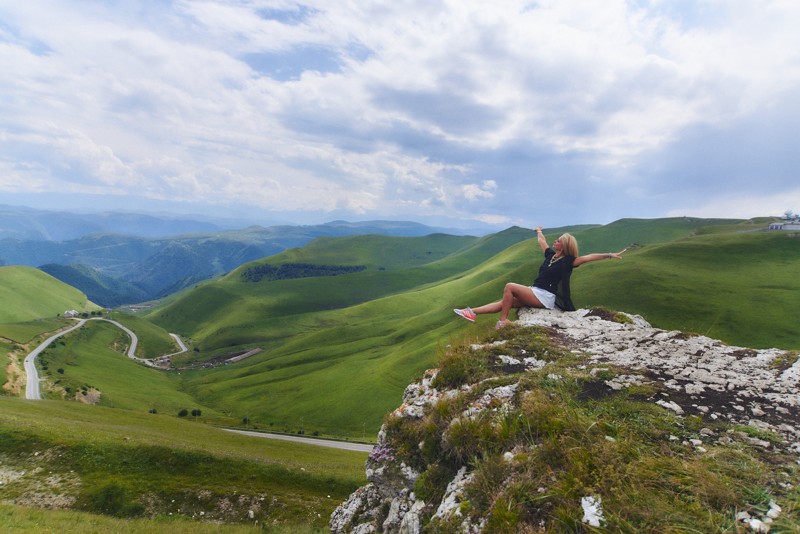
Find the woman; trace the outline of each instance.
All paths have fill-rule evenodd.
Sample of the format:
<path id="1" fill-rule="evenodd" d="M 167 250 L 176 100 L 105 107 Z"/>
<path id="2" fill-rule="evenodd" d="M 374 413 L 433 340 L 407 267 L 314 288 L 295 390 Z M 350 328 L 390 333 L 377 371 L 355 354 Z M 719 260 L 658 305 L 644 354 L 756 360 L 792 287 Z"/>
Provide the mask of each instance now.
<path id="1" fill-rule="evenodd" d="M 529 307 L 552 309 L 557 308 L 567 311 L 574 311 L 574 307 L 570 299 L 569 281 L 573 268 L 589 262 L 611 258 L 620 259 L 627 248 L 617 253 L 598 253 L 578 256 L 578 244 L 573 236 L 566 233 L 554 241 L 552 248 L 548 246 L 540 225 L 536 228 L 537 240 L 545 257 L 532 287 L 514 283 L 506 284 L 501 300 L 475 308 L 453 309 L 456 314 L 474 323 L 477 314 L 500 313 L 496 328 L 509 324 L 508 315 L 512 308 Z"/>

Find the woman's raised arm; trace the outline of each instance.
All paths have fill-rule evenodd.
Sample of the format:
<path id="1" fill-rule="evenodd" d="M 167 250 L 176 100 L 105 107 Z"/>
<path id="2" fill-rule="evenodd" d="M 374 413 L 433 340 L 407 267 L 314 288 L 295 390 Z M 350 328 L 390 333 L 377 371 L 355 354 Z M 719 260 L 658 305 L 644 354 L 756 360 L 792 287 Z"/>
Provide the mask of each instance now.
<path id="1" fill-rule="evenodd" d="M 537 240 L 541 248 L 542 252 L 546 251 L 548 247 L 548 244 L 542 230 L 543 226 L 537 226 L 535 230 L 537 234 Z"/>

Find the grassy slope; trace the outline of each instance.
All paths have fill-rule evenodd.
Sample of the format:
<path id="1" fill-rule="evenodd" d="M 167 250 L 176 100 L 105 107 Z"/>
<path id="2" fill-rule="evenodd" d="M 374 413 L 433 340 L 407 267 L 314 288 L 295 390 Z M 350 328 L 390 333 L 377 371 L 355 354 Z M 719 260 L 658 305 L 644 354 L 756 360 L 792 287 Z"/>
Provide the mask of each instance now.
<path id="1" fill-rule="evenodd" d="M 325 526 L 330 513 L 356 486 L 363 483 L 365 454 L 237 435 L 204 425 L 165 416 L 50 401 L 28 402 L 16 399 L 0 398 L 0 456 L 7 473 L 22 475 L 10 477 L 4 487 L 4 496 L 26 502 L 39 483 L 59 487 L 50 489 L 77 496 L 78 508 L 97 512 L 99 504 L 113 504 L 98 498 L 98 488 L 118 487 L 125 496 L 125 504 L 147 503 L 145 512 L 154 513 L 161 518 L 156 522 L 119 523 L 124 531 L 147 531 L 172 530 L 167 515 L 184 518 L 175 524 L 176 531 L 189 531 L 187 517 L 204 510 L 206 518 L 230 521 L 247 521 L 247 509 L 262 501 L 256 517 L 260 524 Z M 39 514 L 46 531 L 63 531 L 54 525 L 64 524 L 76 529 L 87 520 L 104 525 L 112 522 L 84 516 L 71 517 L 62 515 L 52 518 Z M 136 510 L 122 506 L 111 511 L 119 515 Z M 0 513 L 0 527 L 8 510 L 5 506 Z M 9 513 L 25 515 L 24 509 L 14 508 Z M 35 462 L 42 462 L 44 469 L 31 469 Z M 223 512 L 226 502 L 233 505 L 227 514 Z"/>
<path id="2" fill-rule="evenodd" d="M 64 318 L 58 318 L 54 317 L 52 318 L 35 320 L 16 323 L 10 323 L 0 324 L 0 336 L 14 342 L 22 344 L 28 343 L 38 336 L 50 332 L 56 331 L 67 326 L 74 324 L 73 320 Z"/>
<path id="3" fill-rule="evenodd" d="M 353 263 L 388 265 L 385 271 L 370 270 L 355 275 L 254 284 L 240 283 L 236 272 L 218 282 L 198 289 L 173 305 L 150 316 L 177 333 L 189 330 L 202 350 L 224 350 L 240 343 L 263 346 L 267 351 L 236 365 L 185 374 L 187 390 L 207 402 L 263 425 L 273 424 L 275 428 L 356 436 L 373 435 L 386 411 L 397 405 L 400 393 L 414 375 L 429 365 L 435 355 L 434 347 L 460 328 L 443 309 L 452 308 L 452 297 L 509 271 L 510 265 L 501 261 L 495 267 L 485 266 L 472 276 L 461 272 L 493 257 L 531 232 L 515 229 L 483 239 L 474 239 L 457 253 L 422 267 L 396 268 L 399 254 L 384 253 L 376 259 L 361 256 Z M 405 255 L 420 264 L 427 256 L 431 241 L 420 237 L 422 245 Z M 441 282 L 453 277 L 455 272 L 457 290 Z M 208 310 L 210 316 L 191 315 L 186 310 Z M 342 254 L 352 257 L 349 248 L 335 247 Z M 297 250 L 290 261 L 302 261 Z M 331 263 L 330 256 L 320 263 Z"/>
<path id="4" fill-rule="evenodd" d="M 800 348 L 794 313 L 800 288 L 800 237 L 784 232 L 758 232 L 700 236 L 633 251 L 621 262 L 605 262 L 587 266 L 576 271 L 573 284 L 577 306 L 603 305 L 612 308 L 640 314 L 661 328 L 683 330 L 702 334 L 734 344 L 756 348 L 778 347 L 788 349 Z"/>
<path id="5" fill-rule="evenodd" d="M 67 310 L 74 309 L 80 312 L 98 309 L 96 305 L 89 301 L 83 293 L 34 268 L 18 266 L 5 266 L 0 268 L 0 300 L 3 304 L 0 308 L 0 323 L 14 323 L 55 316 Z"/>

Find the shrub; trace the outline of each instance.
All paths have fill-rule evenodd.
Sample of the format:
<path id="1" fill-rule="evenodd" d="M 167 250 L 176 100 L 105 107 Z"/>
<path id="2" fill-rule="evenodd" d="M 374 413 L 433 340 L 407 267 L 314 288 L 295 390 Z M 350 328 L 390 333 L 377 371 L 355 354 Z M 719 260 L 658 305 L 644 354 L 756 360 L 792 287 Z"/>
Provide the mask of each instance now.
<path id="1" fill-rule="evenodd" d="M 419 476 L 415 483 L 414 491 L 418 498 L 426 502 L 432 502 L 436 503 L 441 501 L 447 488 L 448 483 L 453 479 L 455 472 L 451 466 L 435 463 L 430 465 L 426 471 Z"/>
<path id="2" fill-rule="evenodd" d="M 187 409 L 183 409 L 178 412 L 178 416 L 180 417 L 184 417 L 188 416 L 189 413 Z"/>
<path id="3" fill-rule="evenodd" d="M 141 504 L 134 502 L 130 502 L 126 491 L 123 487 L 115 483 L 110 483 L 90 491 L 84 496 L 83 501 L 85 509 L 92 512 L 119 517 L 132 517 L 142 515 L 144 508 Z"/>

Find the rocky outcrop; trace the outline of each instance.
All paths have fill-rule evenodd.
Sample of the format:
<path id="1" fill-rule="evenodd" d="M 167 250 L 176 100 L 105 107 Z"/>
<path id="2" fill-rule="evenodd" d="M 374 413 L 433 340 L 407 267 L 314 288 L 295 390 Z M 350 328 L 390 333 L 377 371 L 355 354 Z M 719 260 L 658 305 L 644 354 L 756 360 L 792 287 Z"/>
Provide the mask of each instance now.
<path id="1" fill-rule="evenodd" d="M 600 395 L 635 387 L 649 387 L 656 392 L 648 400 L 680 418 L 691 417 L 706 424 L 686 446 L 705 452 L 704 445 L 737 439 L 752 446 L 798 456 L 800 452 L 800 425 L 798 385 L 800 381 L 800 360 L 797 353 L 775 349 L 757 350 L 730 346 L 710 338 L 654 328 L 640 317 L 599 310 L 580 310 L 569 313 L 524 308 L 519 315 L 517 326 L 540 327 L 568 354 L 576 356 L 577 365 L 605 389 Z M 378 435 L 378 442 L 367 462 L 366 472 L 369 484 L 359 489 L 332 514 L 330 526 L 333 532 L 391 532 L 416 533 L 424 529 L 426 521 L 446 521 L 460 532 L 482 532 L 486 519 L 463 513 L 465 500 L 463 492 L 474 475 L 465 461 L 450 478 L 442 495 L 436 495 L 436 502 L 427 502 L 414 492 L 420 474 L 412 457 L 417 451 L 401 451 L 387 445 L 388 425 L 397 425 L 396 421 L 418 422 L 439 403 L 474 389 L 477 384 L 467 384 L 451 389 L 434 387 L 438 369 L 426 371 L 420 382 L 412 384 L 405 391 L 402 404 L 389 417 Z M 451 427 L 489 410 L 499 413 L 519 400 L 519 381 L 528 372 L 547 372 L 549 362 L 535 353 L 519 350 L 496 356 L 495 365 L 512 370 L 517 380 L 491 387 L 484 385 L 470 402 L 469 406 L 450 421 Z M 586 523 L 592 524 L 602 512 L 602 504 L 588 496 L 583 502 Z M 741 426 L 780 436 L 780 440 L 761 439 L 758 432 L 729 431 L 722 434 L 709 426 L 724 422 L 729 429 Z M 738 518 L 752 526 L 765 524 L 759 518 Z M 502 457 L 511 462 L 520 451 L 509 450 Z M 419 442 L 418 449 L 423 450 L 427 444 Z"/>

